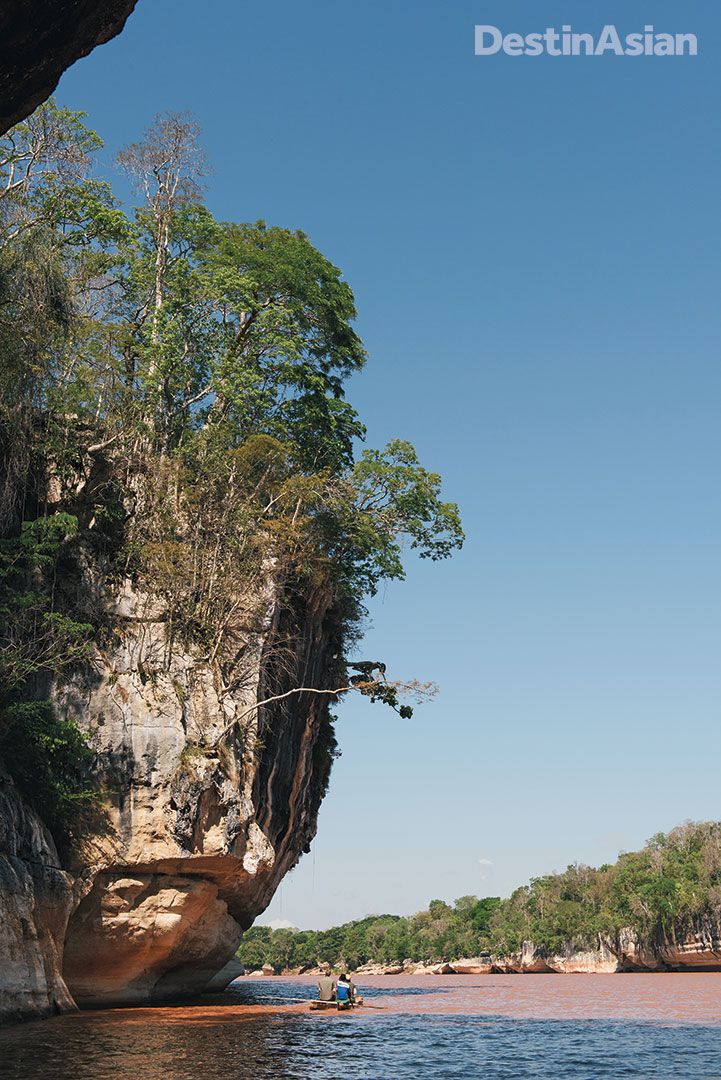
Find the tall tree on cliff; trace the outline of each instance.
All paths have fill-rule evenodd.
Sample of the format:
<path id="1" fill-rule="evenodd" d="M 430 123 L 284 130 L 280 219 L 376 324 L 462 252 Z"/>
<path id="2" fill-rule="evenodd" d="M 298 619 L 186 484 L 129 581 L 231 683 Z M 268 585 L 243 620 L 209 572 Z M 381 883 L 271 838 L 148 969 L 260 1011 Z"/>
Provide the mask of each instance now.
<path id="1" fill-rule="evenodd" d="M 204 152 L 199 143 L 200 128 L 188 113 L 157 115 L 140 142 L 126 146 L 115 159 L 143 198 L 145 204 L 136 212 L 133 249 L 128 249 L 130 275 L 125 286 L 132 281 L 135 309 L 131 317 L 133 348 L 126 354 L 129 362 L 139 358 L 143 366 L 142 376 L 148 409 L 144 419 L 152 431 L 159 430 L 163 457 L 168 455 L 171 445 L 173 402 L 171 391 L 172 372 L 189 350 L 188 340 L 180 357 L 174 354 L 172 337 L 173 311 L 167 305 L 177 301 L 178 272 L 188 268 L 188 257 L 197 245 L 198 236 L 193 227 L 197 217 L 192 211 L 201 207 L 202 181 L 209 171 Z M 173 270 L 173 281 L 168 280 Z"/>
<path id="2" fill-rule="evenodd" d="M 383 450 L 353 454 L 366 429 L 344 396 L 346 379 L 364 365 L 365 350 L 354 328 L 356 303 L 340 271 L 298 231 L 256 224 L 218 223 L 200 200 L 207 167 L 193 119 L 181 113 L 155 119 L 142 141 L 123 150 L 118 160 L 143 195 L 143 204 L 127 217 L 107 184 L 93 178 L 89 163 L 101 140 L 83 126 L 82 116 L 50 106 L 8 137 L 4 159 L 5 196 L 0 196 L 0 331 L 13 345 L 2 398 L 8 411 L 18 405 L 33 417 L 21 445 L 33 446 L 33 499 L 16 502 L 7 559 L 22 536 L 32 541 L 34 520 L 68 515 L 65 537 L 46 566 L 38 610 L 47 627 L 68 628 L 54 565 L 73 545 L 76 530 L 84 545 L 98 548 L 116 575 L 130 575 L 165 605 L 168 648 L 180 637 L 216 674 L 221 691 L 231 693 L 243 679 L 241 599 L 270 571 L 291 605 L 313 593 L 334 616 L 338 647 L 331 696 L 351 688 L 398 708 L 400 685 L 387 680 L 382 663 L 347 667 L 344 657 L 357 636 L 364 600 L 385 579 L 403 577 L 402 544 L 408 541 L 422 557 L 444 558 L 463 543 L 456 505 L 442 501 L 439 476 L 422 467 L 411 444 L 395 439 Z M 24 587 L 14 563 L 10 609 Z M 288 688 L 281 681 L 270 697 L 285 701 Z M 25 274 L 10 274 L 14 259 L 24 264 Z"/>
<path id="3" fill-rule="evenodd" d="M 32 401 L 39 405 L 50 405 L 48 394 L 54 385 L 67 383 L 72 375 L 70 340 L 77 327 L 88 280 L 96 275 L 98 247 L 116 237 L 123 218 L 117 211 L 109 184 L 92 176 L 93 155 L 102 147 L 102 140 L 83 124 L 84 114 L 60 108 L 51 100 L 0 139 L 0 346 L 4 360 L 0 374 L 0 395 L 9 405 Z"/>

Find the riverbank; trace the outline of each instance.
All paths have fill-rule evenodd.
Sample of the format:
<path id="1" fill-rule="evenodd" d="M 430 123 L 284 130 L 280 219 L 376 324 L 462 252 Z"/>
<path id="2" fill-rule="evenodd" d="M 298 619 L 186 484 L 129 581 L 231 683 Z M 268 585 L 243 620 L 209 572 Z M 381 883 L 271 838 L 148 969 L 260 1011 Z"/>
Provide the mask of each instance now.
<path id="1" fill-rule="evenodd" d="M 721 972 L 721 943 L 718 938 L 690 936 L 687 941 L 662 943 L 654 948 L 645 947 L 629 928 L 619 934 L 617 943 L 600 942 L 596 948 L 574 949 L 570 943 L 564 951 L 552 951 L 530 942 L 524 942 L 520 951 L 506 955 L 489 954 L 434 963 L 421 963 L 408 959 L 400 963 L 381 964 L 368 963 L 353 967 L 355 974 L 373 976 L 427 976 L 513 974 L 568 974 L 579 975 L 688 972 Z M 320 976 L 331 972 L 332 964 L 276 969 L 269 965 L 245 973 L 250 978 L 273 977 Z M 341 961 L 333 967 L 339 970 L 352 966 Z"/>

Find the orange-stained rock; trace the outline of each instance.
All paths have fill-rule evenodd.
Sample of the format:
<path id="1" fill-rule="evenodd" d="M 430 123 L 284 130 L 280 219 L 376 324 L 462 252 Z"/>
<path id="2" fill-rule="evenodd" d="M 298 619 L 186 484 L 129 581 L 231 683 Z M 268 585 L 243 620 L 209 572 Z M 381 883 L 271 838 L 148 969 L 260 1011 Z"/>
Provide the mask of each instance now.
<path id="1" fill-rule="evenodd" d="M 493 970 L 493 964 L 490 957 L 476 957 L 474 958 L 466 958 L 452 961 L 452 965 L 453 971 L 457 974 L 480 975 L 490 974 Z"/>
<path id="2" fill-rule="evenodd" d="M 203 988 L 224 965 L 229 944 L 240 942 L 241 929 L 228 913 L 226 904 L 218 898 L 218 886 L 202 879 L 153 875 L 122 876 L 102 872 L 96 877 L 93 888 L 74 914 L 66 937 L 64 970 L 68 986 L 78 1005 L 97 1007 L 160 1000 Z"/>
<path id="3" fill-rule="evenodd" d="M 721 969 L 721 938 L 717 937 L 709 938 L 703 937 L 673 944 L 666 944 L 659 947 L 659 957 L 670 970 L 698 971 L 717 971 Z"/>

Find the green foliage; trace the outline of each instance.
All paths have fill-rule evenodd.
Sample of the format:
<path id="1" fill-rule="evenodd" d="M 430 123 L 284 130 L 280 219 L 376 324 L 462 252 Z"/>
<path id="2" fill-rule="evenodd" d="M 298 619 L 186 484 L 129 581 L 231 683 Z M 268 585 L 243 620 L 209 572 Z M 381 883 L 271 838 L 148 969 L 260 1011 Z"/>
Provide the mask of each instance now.
<path id="1" fill-rule="evenodd" d="M 93 629 L 92 625 L 74 618 L 56 605 L 56 566 L 63 547 L 77 530 L 77 520 L 69 514 L 60 512 L 49 517 L 23 522 L 18 536 L 0 539 L 0 680 L 0 704 L 45 674 L 57 673 L 88 657 L 88 639 Z"/>
<path id="2" fill-rule="evenodd" d="M 648 945 L 684 934 L 700 920 L 707 919 L 715 923 L 721 918 L 721 823 L 686 823 L 667 834 L 658 834 L 639 852 L 622 854 L 615 866 L 605 865 L 597 869 L 575 864 L 562 873 L 535 879 L 529 885 L 515 891 L 495 912 L 489 923 L 490 941 L 495 951 L 515 951 L 526 939 L 552 951 L 563 950 L 567 943 L 582 947 L 596 944 L 600 936 L 612 939 L 622 927 L 630 927 Z"/>
<path id="3" fill-rule="evenodd" d="M 102 142 L 82 124 L 83 116 L 49 104 L 8 135 L 4 158 L 6 232 L 9 266 L 4 279 L 0 257 L 0 314 L 2 281 L 13 282 L 7 332 L 25 347 L 29 325 L 38 339 L 21 359 L 8 392 L 20 390 L 55 416 L 74 417 L 76 430 L 86 424 L 87 443 L 109 444 L 142 503 L 124 538 L 133 569 L 171 588 L 178 623 L 207 639 L 227 614 L 216 583 L 227 580 L 229 593 L 268 556 L 282 559 L 294 573 L 329 577 L 351 624 L 362 614 L 361 599 L 386 578 L 402 578 L 401 544 L 407 541 L 423 558 L 445 558 L 464 540 L 455 505 L 441 501 L 439 476 L 421 467 L 411 444 L 396 439 L 382 451 L 366 450 L 354 464 L 354 442 L 364 436 L 364 427 L 344 396 L 344 381 L 365 364 L 365 350 L 352 325 L 356 313 L 353 295 L 338 269 L 312 246 L 306 234 L 264 224 L 217 223 L 201 201 L 201 178 L 207 171 L 192 120 L 185 113 L 156 118 L 142 141 L 124 149 L 118 159 L 145 199 L 129 217 L 122 214 L 108 185 L 90 178 L 89 161 Z M 182 600 L 177 581 L 191 551 L 197 565 Z M 16 241 L 30 236 L 26 251 Z"/>
<path id="4" fill-rule="evenodd" d="M 201 200 L 206 167 L 195 123 L 185 113 L 156 117 L 142 139 L 121 151 L 117 161 L 142 195 L 140 205 L 125 213 L 108 183 L 93 176 L 93 158 L 103 141 L 84 124 L 84 115 L 49 102 L 0 140 L 0 523 L 0 750 L 23 782 L 34 754 L 38 758 L 44 811 L 59 820 L 82 789 L 86 757 L 77 749 L 78 775 L 68 772 L 75 729 L 53 726 L 45 702 L 53 678 L 64 678 L 88 658 L 89 640 L 113 633 L 99 602 L 82 597 L 82 560 L 101 563 L 110 581 L 127 577 L 163 605 L 168 649 L 178 640 L 211 668 L 221 697 L 244 686 L 253 597 L 261 610 L 269 572 L 283 592 L 285 637 L 266 642 L 265 658 L 280 688 L 293 665 L 293 611 L 321 611 L 336 653 L 323 690 L 350 687 L 409 716 L 411 710 L 381 664 L 348 666 L 345 658 L 358 641 L 364 600 L 385 579 L 403 577 L 402 544 L 431 559 L 445 558 L 464 540 L 456 506 L 441 500 L 440 477 L 421 466 L 410 443 L 395 440 L 383 451 L 354 452 L 366 429 L 345 396 L 345 381 L 365 364 L 365 350 L 352 324 L 357 316 L 353 294 L 337 268 L 301 232 L 271 226 L 217 222 Z M 319 787 L 325 783 L 337 748 L 325 698 L 314 759 Z M 187 689 L 174 686 L 181 704 Z"/>
<path id="5" fill-rule="evenodd" d="M 68 377 L 74 366 L 73 331 L 78 329 L 81 307 L 87 309 L 98 274 L 108 264 L 102 248 L 120 237 L 124 223 L 108 184 L 90 177 L 92 157 L 102 145 L 100 138 L 83 124 L 85 114 L 58 107 L 51 99 L 0 139 L 0 344 L 3 360 L 0 382 L 0 399 L 12 404 L 21 399 L 48 406 L 53 390 L 60 384 L 68 392 Z"/>
<path id="6" fill-rule="evenodd" d="M 358 673 L 349 677 L 349 683 L 358 689 L 362 695 L 370 698 L 371 703 L 381 701 L 397 711 L 402 718 L 412 718 L 413 710 L 409 705 L 400 703 L 398 690 L 395 685 L 385 682 L 386 667 L 384 663 L 377 661 L 349 664 L 347 668 Z"/>
<path id="7" fill-rule="evenodd" d="M 340 280 L 340 271 L 321 255 L 302 232 L 267 226 L 262 221 L 252 225 L 221 225 L 215 247 L 205 257 L 205 271 L 212 275 L 222 313 L 225 336 L 210 383 L 215 396 L 207 414 L 212 423 L 223 423 L 239 441 L 259 430 L 295 447 L 299 469 L 317 474 L 322 468 L 336 473 L 352 462 L 352 439 L 362 437 L 365 431 L 355 412 L 343 400 L 343 380 L 364 365 L 365 351 L 350 322 L 357 316 L 350 286 Z"/>
<path id="8" fill-rule="evenodd" d="M 332 559 L 338 575 L 355 591 L 373 596 L 382 580 L 401 579 L 405 576 L 401 547 L 405 542 L 423 558 L 435 560 L 446 558 L 462 546 L 464 537 L 456 504 L 440 501 L 440 476 L 422 468 L 410 443 L 394 439 L 382 451 L 364 450 L 358 463 L 338 476 L 314 485 L 317 502 L 311 509 L 313 533 Z"/>
<path id="9" fill-rule="evenodd" d="M 50 829 L 59 848 L 64 852 L 72 843 L 81 840 L 89 824 L 99 821 L 98 807 L 102 797 L 91 778 L 91 768 L 96 756 L 85 736 L 74 721 L 59 719 L 50 700 L 11 703 L 0 709 L 0 725 L 4 733 L 0 746 L 3 760 L 22 795 L 33 805 Z"/>
<path id="10" fill-rule="evenodd" d="M 475 897 L 464 897 L 453 907 L 441 901 L 432 901 L 427 911 L 408 918 L 391 915 L 371 916 L 322 931 L 272 931 L 266 927 L 252 927 L 244 937 L 237 954 L 249 971 L 267 962 L 278 969 L 301 967 L 329 963 L 337 970 L 344 968 L 352 970 L 368 962 L 400 965 L 405 959 L 436 962 L 462 956 L 477 955 L 489 940 L 472 927 L 470 911 L 480 905 L 487 905 L 491 910 L 501 902 L 496 898 L 486 898 L 480 901 Z"/>
<path id="11" fill-rule="evenodd" d="M 598 946 L 599 938 L 610 940 L 623 928 L 632 928 L 646 945 L 680 938 L 706 921 L 717 928 L 721 922 L 721 822 L 687 823 L 666 834 L 656 834 L 640 852 L 621 854 L 617 863 L 595 869 L 575 863 L 564 872 L 541 877 L 514 891 L 510 898 L 463 896 L 450 905 L 440 900 L 430 901 L 428 909 L 407 918 L 396 916 L 372 916 L 323 931 L 283 932 L 282 951 L 274 947 L 275 932 L 264 926 L 250 929 L 237 953 L 249 970 L 264 963 L 292 968 L 328 962 L 336 969 L 355 968 L 366 962 L 385 964 L 401 963 L 405 959 L 437 962 L 487 954 L 502 956 L 518 952 L 526 940 L 551 952 L 562 952 L 568 947 L 585 948 Z"/>
<path id="12" fill-rule="evenodd" d="M 77 520 L 64 512 L 22 523 L 19 535 L 0 540 L 0 739 L 0 754 L 23 795 L 34 805 L 52 831 L 57 843 L 63 848 L 79 835 L 89 818 L 89 812 L 100 797 L 90 778 L 90 766 L 95 756 L 87 740 L 72 719 L 65 720 L 55 715 L 52 702 L 39 696 L 52 677 L 68 672 L 88 659 L 88 640 L 94 628 L 63 610 L 57 603 L 57 566 L 64 548 L 77 531 Z"/>

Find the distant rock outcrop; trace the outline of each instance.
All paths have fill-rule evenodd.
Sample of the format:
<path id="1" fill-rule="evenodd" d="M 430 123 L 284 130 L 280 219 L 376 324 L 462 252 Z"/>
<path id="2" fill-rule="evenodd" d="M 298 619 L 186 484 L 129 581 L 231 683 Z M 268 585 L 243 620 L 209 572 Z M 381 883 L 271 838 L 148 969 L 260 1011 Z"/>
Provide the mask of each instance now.
<path id="1" fill-rule="evenodd" d="M 602 940 L 581 949 L 569 941 L 563 951 L 550 951 L 527 940 L 519 952 L 505 955 L 493 954 L 477 957 L 457 959 L 442 963 L 418 963 L 408 960 L 403 965 L 368 963 L 357 969 L 360 975 L 394 975 L 399 974 L 434 975 L 545 974 L 602 974 L 645 971 L 721 971 L 721 927 L 710 921 L 699 920 L 690 928 L 682 941 L 663 941 L 651 946 L 642 944 L 635 932 L 629 928 L 621 930 L 615 940 Z"/>
<path id="2" fill-rule="evenodd" d="M 15 0 L 0 7 L 0 134 L 28 115 L 52 94 L 63 72 L 78 59 L 90 53 L 97 45 L 107 42 L 121 31 L 137 0 Z"/>
<path id="3" fill-rule="evenodd" d="M 428 973 L 481 974 L 499 973 L 510 974 L 556 973 L 563 974 L 605 974 L 619 972 L 650 971 L 721 971 L 721 928 L 709 922 L 700 921 L 689 928 L 686 936 L 680 942 L 661 941 L 651 945 L 641 943 L 635 931 L 629 928 L 622 929 L 615 940 L 599 941 L 595 947 L 577 948 L 570 941 L 562 952 L 556 952 L 539 947 L 532 942 L 524 942 L 521 951 L 508 955 L 490 955 L 479 958 L 453 960 L 442 973 L 438 967 L 427 967 Z"/>
<path id="4" fill-rule="evenodd" d="M 490 958 L 476 957 L 454 961 L 452 965 L 454 973 L 458 974 L 479 975 L 483 975 L 490 974 L 493 970 L 493 965 Z"/>

